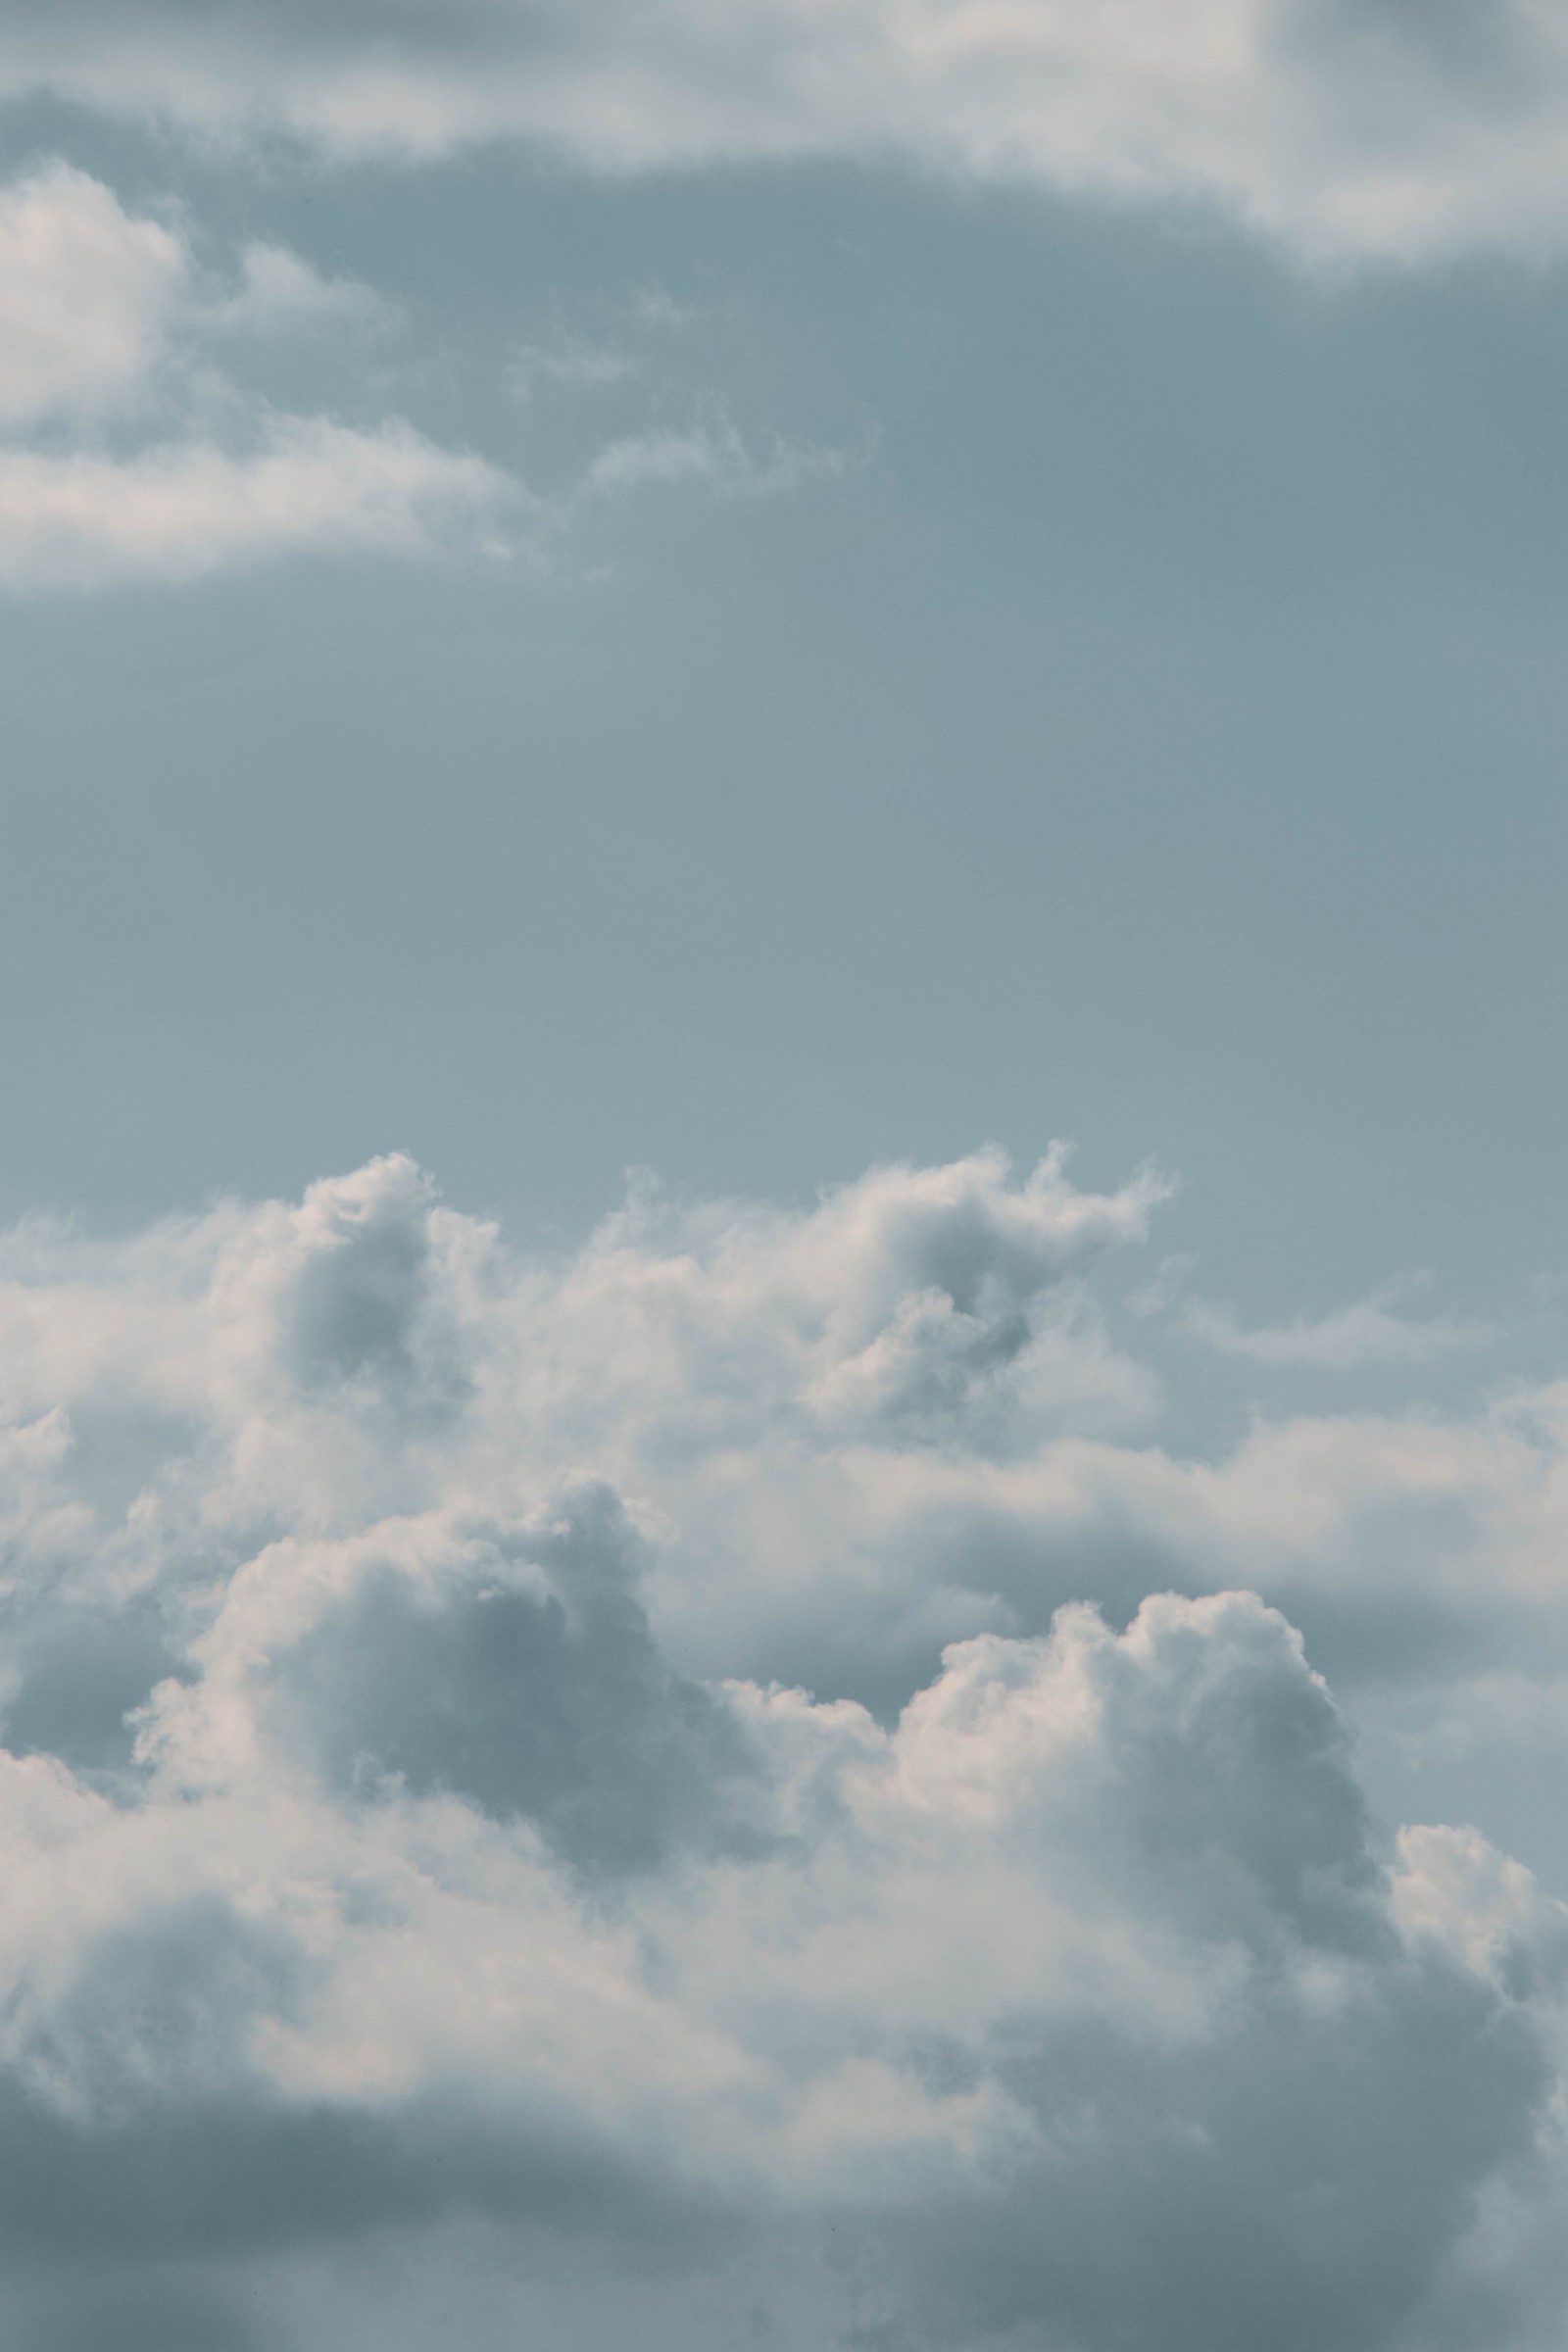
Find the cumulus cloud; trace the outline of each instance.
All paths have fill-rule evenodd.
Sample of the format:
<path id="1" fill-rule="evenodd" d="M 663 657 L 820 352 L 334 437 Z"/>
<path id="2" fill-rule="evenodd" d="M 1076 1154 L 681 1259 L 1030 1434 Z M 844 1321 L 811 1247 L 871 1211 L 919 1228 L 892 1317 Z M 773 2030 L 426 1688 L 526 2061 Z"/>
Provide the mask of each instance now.
<path id="1" fill-rule="evenodd" d="M 800 0 L 749 0 L 726 9 L 619 0 L 586 14 L 555 0 L 339 0 L 331 7 L 94 0 L 64 22 L 40 0 L 14 0 L 0 42 L 0 92 L 49 91 L 84 104 L 229 135 L 280 127 L 342 152 L 440 152 L 468 141 L 521 135 L 604 170 L 825 154 L 905 157 L 947 171 L 1024 179 L 1114 201 L 1171 201 L 1216 208 L 1307 258 L 1413 260 L 1476 248 L 1550 254 L 1562 247 L 1568 34 L 1551 8 L 1466 0 L 1421 9 L 1399 0 L 1136 0 L 1112 10 L 1081 0 L 1035 8 L 991 0 L 843 0 L 828 10 Z"/>
<path id="2" fill-rule="evenodd" d="M 101 587 L 137 579 L 184 580 L 292 553 L 358 549 L 404 556 L 454 547 L 501 551 L 525 500 L 518 486 L 480 457 L 444 450 L 399 419 L 366 429 L 321 416 L 277 413 L 214 370 L 214 345 L 299 332 L 324 323 L 377 332 L 393 316 L 368 287 L 324 279 L 299 257 L 270 245 L 246 248 L 237 288 L 209 288 L 182 226 L 127 213 L 104 183 L 56 162 L 0 189 L 0 421 L 13 438 L 0 444 L 0 585 L 14 592 Z"/>
<path id="3" fill-rule="evenodd" d="M 0 2312 L 17 2340 L 75 2346 L 391 2347 L 510 2344 L 832 2347 L 1396 2347 L 1476 2340 L 1524 2352 L 1555 2328 L 1567 1911 L 1473 1828 L 1380 1824 L 1336 1699 L 1279 1601 L 1296 1595 L 1368 1717 L 1396 1683 L 1357 1609 L 1502 1627 L 1464 1672 L 1564 1658 L 1558 1401 L 1521 1400 L 1471 1426 L 1323 1421 L 1257 1431 L 1229 1458 L 1182 1464 L 1152 1444 L 1157 1386 L 1111 1344 L 1095 1301 L 1097 1261 L 1141 1245 L 1163 1185 L 1080 1192 L 1056 1152 L 1021 1179 L 992 1152 L 935 1169 L 880 1168 L 804 1209 L 667 1203 L 649 1186 L 565 1260 L 522 1259 L 395 1156 L 278 1203 L 233 1204 L 107 1244 L 35 1223 L 0 1245 L 0 2163 L 9 2262 Z M 1455 1671 L 1441 1642 L 1415 1671 L 1452 1706 Z M 1382 1530 L 1375 1581 L 1357 1550 L 1358 1514 Z"/>

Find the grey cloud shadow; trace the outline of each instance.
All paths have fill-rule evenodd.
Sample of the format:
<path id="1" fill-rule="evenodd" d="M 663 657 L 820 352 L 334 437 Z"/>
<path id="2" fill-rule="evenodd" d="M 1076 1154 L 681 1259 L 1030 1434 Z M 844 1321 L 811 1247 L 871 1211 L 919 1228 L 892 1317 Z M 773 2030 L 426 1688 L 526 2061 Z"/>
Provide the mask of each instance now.
<path id="1" fill-rule="evenodd" d="M 597 1489 L 577 1494 L 563 1525 L 525 1535 L 498 1529 L 491 1538 L 492 1573 L 420 1589 L 391 1563 L 373 1572 L 277 1665 L 284 1710 L 304 1724 L 334 1786 L 371 1799 L 384 1789 L 462 1795 L 498 1818 L 527 1817 L 568 1864 L 596 1879 L 654 1868 L 680 1846 L 756 1846 L 745 1804 L 756 1768 L 738 1726 L 717 1696 L 670 1669 L 655 1642 L 635 1584 L 638 1550 L 613 1494 Z"/>
<path id="2" fill-rule="evenodd" d="M 1343 2016 L 1315 2021 L 1267 1996 L 1233 2024 L 1225 2045 L 1163 2057 L 1092 2031 L 1054 2036 L 1046 2046 L 996 2052 L 996 2071 L 1041 2120 L 1049 2151 L 995 2193 L 893 2218 L 864 2220 L 843 2234 L 840 2260 L 884 2301 L 884 2317 L 858 2339 L 880 2352 L 929 2345 L 1066 2345 L 1099 2352 L 1370 2352 L 1397 2341 L 1441 2285 L 1445 2264 L 1494 2167 L 1529 2168 L 1549 2073 L 1531 2029 L 1472 1981 L 1437 1961 L 1397 1970 Z"/>
<path id="3" fill-rule="evenodd" d="M 156 1684 L 182 1671 L 156 1605 L 141 1601 L 110 1613 L 83 1605 L 49 1608 L 13 1635 L 16 1682 L 0 1715 L 0 1736 L 14 1754 L 46 1753 L 58 1757 L 84 1778 L 112 1793 L 123 1784 L 133 1764 L 134 1727 L 127 1719 L 146 1701 Z"/>

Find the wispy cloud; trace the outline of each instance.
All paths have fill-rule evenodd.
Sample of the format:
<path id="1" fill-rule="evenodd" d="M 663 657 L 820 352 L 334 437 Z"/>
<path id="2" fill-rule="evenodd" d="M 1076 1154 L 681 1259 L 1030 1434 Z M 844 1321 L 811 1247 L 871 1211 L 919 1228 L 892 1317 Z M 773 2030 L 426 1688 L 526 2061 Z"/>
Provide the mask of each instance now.
<path id="1" fill-rule="evenodd" d="M 89 416 L 136 400 L 166 357 L 178 320 L 190 303 L 190 262 L 183 240 L 162 221 L 125 215 L 109 188 L 82 172 L 55 163 L 0 191 L 0 424 L 14 428 L 58 415 Z"/>
<path id="2" fill-rule="evenodd" d="M 640 373 L 641 362 L 624 349 L 563 333 L 543 341 L 520 343 L 514 347 L 508 371 L 510 385 L 517 398 L 529 399 L 539 387 L 564 388 L 571 391 L 598 390 L 625 382 Z"/>
<path id="3" fill-rule="evenodd" d="M 1378 1365 L 1414 1365 L 1493 1343 L 1497 1335 L 1493 1326 L 1439 1317 L 1415 1318 L 1400 1314 L 1392 1302 L 1396 1294 L 1385 1291 L 1317 1318 L 1301 1317 L 1282 1325 L 1245 1327 L 1228 1307 L 1193 1300 L 1184 1307 L 1182 1326 L 1188 1334 L 1221 1352 L 1265 1365 L 1344 1372 Z"/>
<path id="4" fill-rule="evenodd" d="M 581 489 L 588 496 L 608 496 L 649 486 L 697 485 L 725 497 L 763 496 L 788 491 L 807 481 L 840 474 L 854 462 L 848 451 L 771 438 L 759 447 L 749 442 L 721 410 L 682 428 L 657 427 L 612 440 L 588 465 Z"/>
<path id="5" fill-rule="evenodd" d="M 406 323 L 398 307 L 377 290 L 360 280 L 323 276 L 299 254 L 275 244 L 254 241 L 242 248 L 240 284 L 233 292 L 205 299 L 193 321 L 210 333 L 232 333 L 265 337 L 311 328 L 378 337 L 396 333 Z"/>

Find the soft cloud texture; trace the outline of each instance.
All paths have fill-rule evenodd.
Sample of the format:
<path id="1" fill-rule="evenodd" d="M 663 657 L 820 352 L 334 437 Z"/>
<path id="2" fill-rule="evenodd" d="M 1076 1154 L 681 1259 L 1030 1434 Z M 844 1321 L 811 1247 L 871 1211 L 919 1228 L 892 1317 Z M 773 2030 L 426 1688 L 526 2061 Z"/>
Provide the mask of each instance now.
<path id="1" fill-rule="evenodd" d="M 749 446 L 729 416 L 721 411 L 685 427 L 650 429 L 611 441 L 590 461 L 578 496 L 589 499 L 619 495 L 647 487 L 702 486 L 722 497 L 763 496 L 792 489 L 805 480 L 842 472 L 848 461 L 846 452 L 777 442 L 760 454 Z"/>
<path id="2" fill-rule="evenodd" d="M 1560 1400 L 1550 1392 L 1467 1425 L 1360 1420 L 1262 1428 L 1227 1459 L 1180 1463 L 1151 1443 L 1158 1385 L 1111 1342 L 1090 1281 L 1097 1259 L 1142 1241 L 1162 1185 L 1083 1194 L 1054 1154 L 1021 1182 L 989 1152 L 938 1169 L 880 1168 L 804 1211 L 666 1204 L 648 1187 L 568 1258 L 520 1260 L 395 1156 L 282 1204 L 232 1205 L 108 1244 L 38 1224 L 10 1236 L 0 1263 L 0 1502 L 4 1533 L 0 2165 L 9 2166 L 7 2325 L 38 2343 L 337 2347 L 514 2343 L 831 2346 L 1345 2347 L 1548 2341 L 1558 2308 L 1559 2081 L 1568 1912 L 1470 1827 L 1389 1830 L 1369 1807 L 1341 1712 L 1279 1602 L 1296 1602 L 1370 1726 L 1424 1700 L 1484 1730 L 1489 1676 L 1568 1674 Z"/>
<path id="3" fill-rule="evenodd" d="M 256 448 L 237 454 L 205 442 L 160 443 L 122 460 L 81 451 L 61 458 L 33 452 L 0 452 L 0 583 L 17 590 L 103 587 L 142 579 L 180 581 L 285 554 L 355 550 L 407 555 L 472 543 L 477 526 L 498 554 L 507 552 L 496 515 L 510 503 L 505 478 L 478 458 L 444 452 L 407 426 L 367 433 L 313 419 L 282 417 L 267 422 Z"/>
<path id="4" fill-rule="evenodd" d="M 209 290 L 182 226 L 128 214 L 106 185 L 56 162 L 0 191 L 0 427 L 16 437 L 0 447 L 0 585 L 15 592 L 188 579 L 288 554 L 356 549 L 406 555 L 456 547 L 505 551 L 505 520 L 522 505 L 519 488 L 479 457 L 442 450 L 400 419 L 368 430 L 318 416 L 281 415 L 215 370 L 214 348 L 321 326 L 376 331 L 391 315 L 368 288 L 324 280 L 300 258 L 274 246 L 247 247 L 237 290 Z"/>
<path id="5" fill-rule="evenodd" d="M 1316 1318 L 1298 1318 L 1287 1325 L 1246 1328 L 1229 1309 L 1194 1299 L 1185 1310 L 1184 1323 L 1190 1335 L 1226 1353 L 1276 1366 L 1301 1365 L 1331 1372 L 1378 1364 L 1414 1364 L 1484 1344 L 1494 1336 L 1487 1327 L 1439 1318 L 1414 1318 L 1397 1313 L 1392 1293 L 1386 1292 Z"/>
<path id="6" fill-rule="evenodd" d="M 1385 0 L 1351 9 L 1335 0 L 1145 0 L 1111 9 L 1077 0 L 1031 8 L 980 0 L 748 1 L 726 8 L 613 0 L 591 11 L 510 0 L 338 0 L 331 7 L 94 0 L 64 19 L 40 0 L 15 0 L 0 38 L 0 92 L 40 91 L 226 136 L 282 128 L 349 155 L 392 148 L 424 155 L 493 136 L 523 136 L 601 170 L 834 154 L 907 158 L 947 171 L 1020 178 L 1111 200 L 1164 200 L 1216 208 L 1310 259 L 1418 259 L 1478 248 L 1547 254 L 1562 247 L 1568 31 L 1552 7 L 1461 0 L 1424 9 Z"/>
<path id="7" fill-rule="evenodd" d="M 704 492 L 721 499 L 773 494 L 844 470 L 845 452 L 744 437 L 720 403 L 701 403 L 690 421 L 622 432 L 586 457 L 575 478 L 540 495 L 485 455 L 444 447 L 397 414 L 369 423 L 279 408 L 244 379 L 262 354 L 333 339 L 366 349 L 395 339 L 403 324 L 396 307 L 362 282 L 325 277 L 287 248 L 252 241 L 223 271 L 203 263 L 183 221 L 132 216 L 102 181 L 54 162 L 0 190 L 0 589 L 16 594 L 107 588 L 139 581 L 183 582 L 292 556 L 341 553 L 548 562 L 591 512 L 658 488 Z M 600 386 L 634 370 L 595 347 L 560 341 L 516 354 L 514 385 Z"/>
<path id="8" fill-rule="evenodd" d="M 56 164 L 0 191 L 0 424 L 12 426 L 59 412 L 98 412 L 140 391 L 162 358 L 174 318 L 188 300 L 189 259 L 182 240 L 158 220 L 128 218 L 106 186 L 82 172 Z"/>

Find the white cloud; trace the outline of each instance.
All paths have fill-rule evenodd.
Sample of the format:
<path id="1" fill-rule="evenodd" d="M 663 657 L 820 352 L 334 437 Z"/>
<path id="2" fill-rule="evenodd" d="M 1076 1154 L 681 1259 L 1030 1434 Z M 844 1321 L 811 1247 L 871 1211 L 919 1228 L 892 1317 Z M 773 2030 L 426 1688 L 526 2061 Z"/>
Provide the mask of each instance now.
<path id="1" fill-rule="evenodd" d="M 1391 1293 L 1383 1292 L 1318 1318 L 1298 1318 L 1280 1326 L 1244 1328 L 1229 1309 L 1197 1300 L 1189 1302 L 1182 1317 L 1185 1329 L 1194 1337 L 1220 1351 L 1271 1366 L 1300 1366 L 1329 1371 L 1347 1371 L 1374 1365 L 1415 1364 L 1487 1344 L 1495 1336 L 1489 1327 L 1442 1318 L 1415 1319 L 1394 1312 Z"/>
<path id="2" fill-rule="evenodd" d="M 264 339 L 322 323 L 380 330 L 394 316 L 368 287 L 322 279 L 306 262 L 278 247 L 247 247 L 237 291 L 210 291 L 183 231 L 125 212 L 110 189 L 80 172 L 53 163 L 0 190 L 0 424 L 12 437 L 0 443 L 0 587 L 19 593 L 192 579 L 294 553 L 362 550 L 409 556 L 452 547 L 503 552 L 525 503 L 517 484 L 476 456 L 443 450 L 397 418 L 366 430 L 321 416 L 281 414 L 213 371 L 206 353 L 214 337 Z"/>
<path id="3" fill-rule="evenodd" d="M 1559 2326 L 1560 2098 L 1568 1912 L 1471 1828 L 1420 1828 L 1395 1848 L 1373 1823 L 1337 1705 L 1273 1598 L 1298 1607 L 1376 1735 L 1412 1696 L 1481 1736 L 1508 1676 L 1568 1676 L 1563 1399 L 1550 1391 L 1473 1420 L 1310 1420 L 1255 1433 L 1228 1458 L 1180 1463 L 1148 1443 L 1154 1384 L 1109 1345 L 1085 1278 L 1098 1256 L 1140 1245 L 1161 1185 L 1081 1194 L 1056 1153 L 1020 1182 L 993 1152 L 936 1169 L 882 1168 L 802 1211 L 665 1205 L 647 1189 L 564 1263 L 519 1261 L 399 1157 L 313 1187 L 301 1203 L 237 1204 L 105 1245 L 34 1224 L 0 1247 L 0 1527 L 10 1579 L 0 1599 L 0 2148 L 12 2333 L 96 2351 L 191 2340 L 414 2352 L 445 2310 L 478 2352 L 533 2336 L 588 2352 L 625 2339 L 720 2352 L 748 2339 L 813 2352 L 858 2343 L 1255 2346 L 1392 2352 L 1458 2324 L 1500 2352 L 1526 2352 Z"/>
<path id="4" fill-rule="evenodd" d="M 122 460 L 82 451 L 61 458 L 24 451 L 0 451 L 0 584 L 13 590 L 93 589 L 140 579 L 183 581 L 295 553 L 364 550 L 384 554 L 424 554 L 445 544 L 485 546 L 506 554 L 505 520 L 518 500 L 515 485 L 478 458 L 445 452 L 404 425 L 358 432 L 321 419 L 279 417 L 265 430 L 260 447 L 242 456 L 200 442 L 158 444 Z"/>
<path id="5" fill-rule="evenodd" d="M 323 323 L 380 331 L 398 322 L 395 309 L 367 285 L 323 278 L 302 257 L 275 245 L 252 243 L 242 251 L 238 286 L 231 292 L 208 286 L 183 226 L 126 213 L 111 189 L 86 173 L 56 160 L 0 189 L 0 426 L 15 427 L 61 416 L 100 423 L 127 408 L 134 414 L 179 390 L 202 339 L 228 334 L 273 336 Z"/>
<path id="6" fill-rule="evenodd" d="M 139 393 L 162 356 L 171 323 L 188 297 L 189 261 L 181 239 L 156 220 L 127 217 L 106 186 L 58 163 L 0 191 L 0 424 L 16 425 L 59 410 L 98 410 Z"/>
<path id="7" fill-rule="evenodd" d="M 1479 248 L 1548 254 L 1562 250 L 1568 123 L 1568 31 L 1557 10 L 1521 0 L 1456 0 L 1424 9 L 1385 0 L 1128 0 L 1112 9 L 1092 0 L 935 0 L 741 1 L 720 11 L 694 1 L 612 0 L 592 11 L 499 0 L 346 0 L 323 6 L 89 0 L 65 19 L 41 0 L 13 0 L 0 40 L 0 91 L 49 90 L 78 102 L 228 135 L 282 127 L 342 152 L 439 152 L 467 141 L 516 134 L 604 170 L 827 153 L 913 158 L 941 170 L 1025 179 L 1100 198 L 1210 205 L 1308 258 L 1415 260 Z"/>
<path id="8" fill-rule="evenodd" d="M 301 257 L 275 245 L 250 243 L 227 275 L 202 264 L 184 230 L 127 213 L 106 185 L 56 163 L 0 189 L 0 590 L 21 594 L 189 580 L 292 555 L 362 551 L 403 556 L 542 557 L 565 538 L 589 506 L 652 485 L 694 487 L 724 497 L 776 493 L 843 468 L 844 453 L 781 443 L 753 448 L 719 409 L 684 428 L 637 431 L 607 442 L 573 482 L 546 498 L 480 454 L 443 448 L 399 416 L 368 424 L 277 409 L 234 372 L 276 342 L 298 349 L 324 330 L 383 338 L 401 327 L 398 310 L 364 283 L 324 277 Z M 610 349 L 560 340 L 517 355 L 518 388 L 545 378 L 579 388 L 631 371 Z M 666 323 L 657 294 L 647 297 L 652 323 Z"/>

